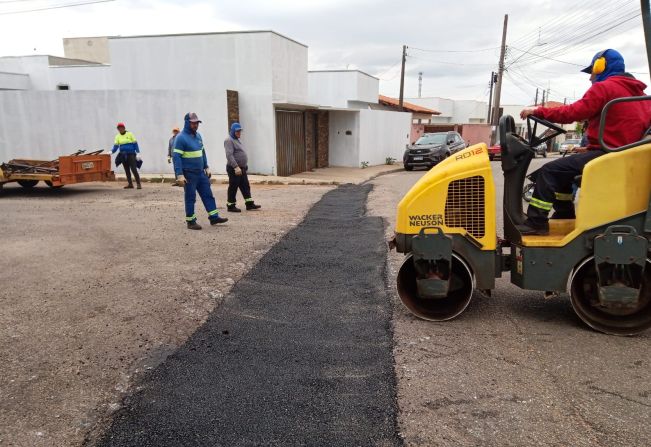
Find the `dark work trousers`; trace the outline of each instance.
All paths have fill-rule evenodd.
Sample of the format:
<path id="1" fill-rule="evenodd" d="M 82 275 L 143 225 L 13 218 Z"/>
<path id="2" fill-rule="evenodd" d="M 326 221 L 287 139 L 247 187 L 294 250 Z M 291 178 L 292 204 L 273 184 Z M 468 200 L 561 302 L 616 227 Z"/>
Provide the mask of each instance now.
<path id="1" fill-rule="evenodd" d="M 183 169 L 183 174 L 186 180 L 186 184 L 184 188 L 185 209 L 187 222 L 192 222 L 196 221 L 195 209 L 196 195 L 198 193 L 211 220 L 219 217 L 215 199 L 212 193 L 210 185 L 210 181 L 203 170 L 187 170 Z"/>
<path id="2" fill-rule="evenodd" d="M 549 211 L 554 209 L 553 219 L 575 219 L 575 213 L 573 199 L 573 186 L 574 178 L 582 173 L 584 166 L 592 160 L 604 154 L 602 150 L 591 150 L 587 152 L 564 157 L 545 164 L 537 171 L 533 195 L 527 211 L 528 219 L 535 225 L 546 225 Z"/>
<path id="3" fill-rule="evenodd" d="M 234 205 L 236 202 L 236 196 L 238 187 L 244 198 L 245 202 L 252 202 L 249 180 L 247 174 L 248 166 L 244 167 L 241 167 L 242 172 L 242 176 L 237 176 L 233 167 L 227 164 L 227 171 L 229 179 L 229 184 L 227 194 L 227 205 Z"/>
<path id="4" fill-rule="evenodd" d="M 132 185 L 132 180 L 131 173 L 132 171 L 135 178 L 137 184 L 140 184 L 140 179 L 139 174 L 137 168 L 137 161 L 135 153 L 123 153 L 124 159 L 123 164 L 127 179 L 129 185 Z"/>

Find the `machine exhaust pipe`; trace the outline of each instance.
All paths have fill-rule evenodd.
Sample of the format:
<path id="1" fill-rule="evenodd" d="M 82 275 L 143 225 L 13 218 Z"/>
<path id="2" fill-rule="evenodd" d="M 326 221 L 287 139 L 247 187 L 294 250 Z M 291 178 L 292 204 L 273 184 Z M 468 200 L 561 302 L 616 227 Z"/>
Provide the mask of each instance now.
<path id="1" fill-rule="evenodd" d="M 475 285 L 475 278 L 465 261 L 453 252 L 452 256 L 448 292 L 444 297 L 424 297 L 419 295 L 418 280 L 418 274 L 411 254 L 406 257 L 399 270 L 397 280 L 397 291 L 402 302 L 408 310 L 419 318 L 431 321 L 445 321 L 454 318 L 463 312 L 470 302 Z"/>

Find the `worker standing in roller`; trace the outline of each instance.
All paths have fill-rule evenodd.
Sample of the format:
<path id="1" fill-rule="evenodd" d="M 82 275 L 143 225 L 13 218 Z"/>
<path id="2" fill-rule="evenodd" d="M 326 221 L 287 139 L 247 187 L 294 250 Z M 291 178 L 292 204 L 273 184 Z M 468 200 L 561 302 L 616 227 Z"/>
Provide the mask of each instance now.
<path id="1" fill-rule="evenodd" d="M 187 229 L 198 230 L 202 228 L 198 222 L 194 211 L 197 191 L 208 214 L 211 225 L 227 222 L 228 218 L 219 217 L 215 199 L 212 193 L 209 179 L 211 175 L 201 135 L 197 131 L 201 122 L 196 113 L 192 112 L 186 114 L 184 118 L 185 124 L 182 132 L 177 135 L 174 141 L 173 161 L 177 184 L 184 187 L 185 208 Z"/>

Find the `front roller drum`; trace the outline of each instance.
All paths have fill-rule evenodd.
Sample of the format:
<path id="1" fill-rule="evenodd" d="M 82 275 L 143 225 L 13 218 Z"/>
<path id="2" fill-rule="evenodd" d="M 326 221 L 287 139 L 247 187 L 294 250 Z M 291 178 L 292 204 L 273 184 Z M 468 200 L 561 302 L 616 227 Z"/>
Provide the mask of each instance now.
<path id="1" fill-rule="evenodd" d="M 417 274 L 412 255 L 406 257 L 400 268 L 397 278 L 397 284 L 398 294 L 403 304 L 416 316 L 423 319 L 433 321 L 445 321 L 454 318 L 463 312 L 470 302 L 475 285 L 473 274 L 465 262 L 460 257 L 453 253 L 451 262 L 450 279 L 448 291 L 444 297 L 426 298 L 418 294 Z"/>
<path id="2" fill-rule="evenodd" d="M 590 257 L 580 264 L 573 273 L 570 280 L 570 296 L 572 306 L 578 316 L 589 326 L 596 330 L 607 334 L 624 336 L 637 334 L 651 328 L 651 260 L 647 258 L 641 284 L 640 292 L 637 301 L 632 305 L 619 307 L 605 306 L 599 297 L 599 282 L 594 257 Z"/>

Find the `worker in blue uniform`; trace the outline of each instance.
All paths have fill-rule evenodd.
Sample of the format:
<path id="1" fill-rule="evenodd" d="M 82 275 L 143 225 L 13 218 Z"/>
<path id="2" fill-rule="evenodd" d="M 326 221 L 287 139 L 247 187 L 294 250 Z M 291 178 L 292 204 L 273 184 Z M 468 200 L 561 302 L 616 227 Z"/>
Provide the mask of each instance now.
<path id="1" fill-rule="evenodd" d="M 203 227 L 198 224 L 194 209 L 197 191 L 208 214 L 211 225 L 227 222 L 228 218 L 219 217 L 215 199 L 212 193 L 209 179 L 211 175 L 201 135 L 197 131 L 201 122 L 195 112 L 185 114 L 184 118 L 185 124 L 182 132 L 177 135 L 172 153 L 173 163 L 177 184 L 184 187 L 185 195 L 185 206 L 187 229 L 199 230 Z"/>

